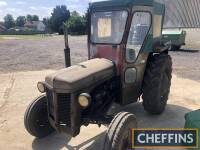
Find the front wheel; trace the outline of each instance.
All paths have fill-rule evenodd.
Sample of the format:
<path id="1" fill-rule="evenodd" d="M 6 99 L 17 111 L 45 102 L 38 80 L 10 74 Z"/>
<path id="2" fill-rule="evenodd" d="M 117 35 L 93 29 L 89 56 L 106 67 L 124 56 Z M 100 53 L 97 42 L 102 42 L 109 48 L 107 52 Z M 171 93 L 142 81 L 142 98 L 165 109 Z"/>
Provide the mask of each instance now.
<path id="1" fill-rule="evenodd" d="M 32 135 L 36 137 L 41 138 L 45 137 L 52 133 L 54 130 L 51 126 L 48 119 L 47 104 L 47 100 L 46 95 L 42 95 L 34 100 L 33 101 L 28 107 L 25 113 L 24 118 L 24 124 L 27 131 Z"/>
<path id="2" fill-rule="evenodd" d="M 127 150 L 131 148 L 131 129 L 137 127 L 137 123 L 135 115 L 132 114 L 127 112 L 121 112 L 116 115 L 110 124 L 106 134 L 106 136 L 104 144 L 104 150 Z"/>

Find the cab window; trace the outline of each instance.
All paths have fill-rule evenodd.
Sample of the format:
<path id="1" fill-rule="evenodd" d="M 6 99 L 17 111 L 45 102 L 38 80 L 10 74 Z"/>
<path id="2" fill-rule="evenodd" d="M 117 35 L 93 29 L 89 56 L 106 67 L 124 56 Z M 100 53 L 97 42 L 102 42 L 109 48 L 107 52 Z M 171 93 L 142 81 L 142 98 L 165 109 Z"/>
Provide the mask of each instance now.
<path id="1" fill-rule="evenodd" d="M 91 15 L 91 41 L 95 43 L 100 43 L 115 44 L 119 44 L 122 40 L 125 29 L 125 27 L 128 15 L 127 11 L 110 11 L 108 12 L 96 12 Z"/>
<path id="2" fill-rule="evenodd" d="M 151 14 L 148 12 L 135 12 L 133 16 L 132 22 L 129 33 L 126 50 L 126 58 L 127 62 L 134 62 L 136 59 L 142 46 L 148 32 L 151 25 Z"/>

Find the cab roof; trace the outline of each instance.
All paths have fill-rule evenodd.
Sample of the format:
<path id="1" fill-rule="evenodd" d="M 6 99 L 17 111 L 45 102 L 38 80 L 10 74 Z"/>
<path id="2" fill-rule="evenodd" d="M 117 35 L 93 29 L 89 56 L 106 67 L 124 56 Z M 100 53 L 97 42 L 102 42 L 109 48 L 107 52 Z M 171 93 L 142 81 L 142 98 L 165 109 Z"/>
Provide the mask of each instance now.
<path id="1" fill-rule="evenodd" d="M 95 2 L 90 4 L 90 8 L 94 11 L 103 10 L 107 8 L 131 8 L 133 6 L 146 6 L 153 7 L 154 11 L 154 13 L 158 14 L 162 14 L 164 9 L 165 9 L 165 8 L 164 4 L 161 3 L 157 0 L 109 0 L 107 1 L 103 0 L 105 1 Z"/>
<path id="2" fill-rule="evenodd" d="M 129 7 L 135 5 L 149 6 L 153 6 L 153 4 L 154 0 L 108 0 L 110 1 L 106 1 L 96 2 L 92 3 L 92 7 L 105 7 L 107 6 L 110 7 L 108 6 L 113 7 Z"/>

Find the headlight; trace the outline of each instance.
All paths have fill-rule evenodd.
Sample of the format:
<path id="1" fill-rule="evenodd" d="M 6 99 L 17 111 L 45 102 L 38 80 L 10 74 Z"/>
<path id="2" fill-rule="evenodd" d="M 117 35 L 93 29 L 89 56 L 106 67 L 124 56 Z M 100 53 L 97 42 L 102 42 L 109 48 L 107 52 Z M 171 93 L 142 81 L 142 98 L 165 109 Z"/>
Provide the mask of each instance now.
<path id="1" fill-rule="evenodd" d="M 40 82 L 38 82 L 37 87 L 40 92 L 43 93 L 45 92 L 45 87 L 44 83 Z"/>
<path id="2" fill-rule="evenodd" d="M 88 107 L 90 105 L 91 101 L 91 96 L 87 93 L 83 93 L 79 95 L 78 100 L 78 101 L 81 107 L 82 106 L 84 108 Z"/>

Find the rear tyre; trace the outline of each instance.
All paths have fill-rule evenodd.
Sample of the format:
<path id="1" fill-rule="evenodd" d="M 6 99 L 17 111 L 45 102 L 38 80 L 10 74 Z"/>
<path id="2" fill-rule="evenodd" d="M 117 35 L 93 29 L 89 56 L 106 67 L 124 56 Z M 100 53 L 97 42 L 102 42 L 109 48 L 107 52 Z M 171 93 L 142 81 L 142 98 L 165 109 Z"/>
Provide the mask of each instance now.
<path id="1" fill-rule="evenodd" d="M 180 49 L 181 47 L 182 46 L 172 45 L 171 47 L 171 51 L 175 51 Z"/>
<path id="2" fill-rule="evenodd" d="M 106 134 L 106 136 L 104 144 L 104 149 L 102 150 L 127 150 L 131 148 L 131 129 L 137 127 L 137 123 L 135 115 L 132 114 L 127 112 L 121 112 L 116 115 L 110 124 Z"/>
<path id="3" fill-rule="evenodd" d="M 145 73 L 143 82 L 143 86 L 142 90 L 143 94 L 142 93 L 143 103 L 144 109 L 148 112 L 152 114 L 161 114 L 165 109 L 167 103 L 168 97 L 170 90 L 172 74 L 172 62 L 171 57 L 167 54 L 157 54 L 155 55 L 151 55 L 148 60 L 148 62 Z"/>
<path id="4" fill-rule="evenodd" d="M 28 107 L 25 113 L 24 118 L 24 124 L 27 131 L 32 135 L 36 137 L 41 138 L 45 137 L 52 133 L 54 130 L 51 126 L 48 119 L 47 104 L 47 100 L 46 95 L 42 95 L 34 100 L 33 101 Z"/>

